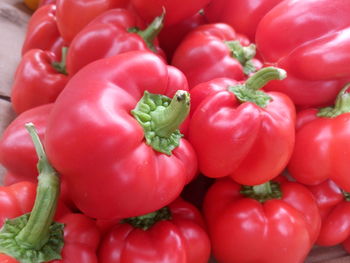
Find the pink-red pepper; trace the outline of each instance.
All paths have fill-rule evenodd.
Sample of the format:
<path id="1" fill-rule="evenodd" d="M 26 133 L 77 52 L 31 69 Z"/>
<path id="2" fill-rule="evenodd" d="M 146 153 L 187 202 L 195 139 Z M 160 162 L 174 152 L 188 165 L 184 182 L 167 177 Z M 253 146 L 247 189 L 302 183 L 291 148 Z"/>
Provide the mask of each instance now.
<path id="1" fill-rule="evenodd" d="M 167 65 L 157 56 L 150 52 L 140 51 L 133 51 L 93 62 L 82 69 L 71 79 L 57 100 L 50 115 L 45 136 L 45 144 L 49 159 L 67 182 L 73 200 L 79 209 L 89 216 L 102 219 L 123 218 L 145 214 L 157 210 L 173 201 L 180 193 L 183 188 L 197 173 L 197 160 L 193 149 L 187 140 L 182 137 L 179 127 L 186 118 L 189 111 L 189 93 L 185 76 L 178 69 Z"/>
<path id="2" fill-rule="evenodd" d="M 260 90 L 268 81 L 275 79 L 282 79 L 286 76 L 284 71 L 276 68 L 263 68 L 252 76 L 245 82 L 227 79 L 215 79 L 206 83 L 200 84 L 191 90 L 191 98 L 193 102 L 193 110 L 189 132 L 189 139 L 197 153 L 199 169 L 204 175 L 214 178 L 229 176 L 241 184 L 250 185 L 262 184 L 279 175 L 287 165 L 293 150 L 295 135 L 295 110 L 294 105 L 290 99 L 282 93 L 274 92 L 264 92 Z"/>
<path id="3" fill-rule="evenodd" d="M 236 184 L 228 177 L 217 181 L 208 191 L 204 201 L 204 213 L 207 223 L 212 245 L 214 257 L 220 262 L 225 263 L 237 262 L 242 263 L 258 262 L 263 263 L 302 263 L 310 251 L 319 233 L 321 220 L 317 205 L 310 191 L 303 185 L 293 182 L 271 182 L 261 185 L 248 187 Z"/>
<path id="4" fill-rule="evenodd" d="M 31 139 L 26 130 L 24 125 L 29 122 L 31 122 L 35 125 L 40 138 L 43 140 L 48 116 L 52 108 L 53 104 L 49 104 L 40 106 L 25 112 L 16 117 L 8 126 L 2 134 L 0 142 L 0 164 L 10 173 L 16 177 L 18 181 L 24 181 L 37 182 L 37 156 Z"/>
<path id="5" fill-rule="evenodd" d="M 216 22 L 226 23 L 232 26 L 236 31 L 249 37 L 250 41 L 254 42 L 256 29 L 260 21 L 264 16 L 267 13 L 276 5 L 284 0 L 258 0 L 260 1 L 252 0 L 213 0 L 205 7 L 204 12 L 205 16 L 209 23 L 218 23 Z"/>
<path id="6" fill-rule="evenodd" d="M 350 249 L 350 231 L 349 227 L 350 221 L 350 194 L 342 190 L 331 180 L 328 180 L 320 184 L 312 186 L 308 186 L 308 189 L 312 192 L 319 207 L 322 219 L 321 229 L 317 239 L 316 244 L 323 246 L 334 246 L 342 243 L 344 247 L 349 253 Z"/>
<path id="7" fill-rule="evenodd" d="M 77 34 L 91 21 L 96 17 L 106 11 L 112 8 L 123 7 L 127 4 L 127 0 L 97 0 L 93 1 L 79 0 L 57 0 L 57 23 L 59 31 L 64 40 L 69 44 Z"/>
<path id="8" fill-rule="evenodd" d="M 133 263 L 142 262 L 157 263 L 170 262 L 204 263 L 208 262 L 210 254 L 210 241 L 205 229 L 204 221 L 199 211 L 192 205 L 186 202 L 181 199 L 177 199 L 166 207 L 146 215 L 121 220 L 106 236 L 102 242 L 99 252 L 99 263 L 121 263 L 126 262 Z"/>
<path id="9" fill-rule="evenodd" d="M 6 220 L 10 218 L 14 218 L 23 214 L 30 212 L 33 206 L 36 192 L 36 185 L 31 182 L 22 181 L 18 183 L 7 186 L 0 186 L 0 228 L 4 224 Z"/>
<path id="10" fill-rule="evenodd" d="M 289 95 L 298 106 L 326 106 L 331 104 L 345 83 L 350 81 L 350 15 L 350 6 L 348 2 L 343 0 L 319 0 L 301 1 L 285 0 L 275 7 L 265 15 L 259 24 L 256 35 L 256 43 L 259 53 L 266 63 L 285 69 L 288 73 L 288 77 L 284 81 L 267 84 L 267 89 L 283 92 Z"/>
<path id="11" fill-rule="evenodd" d="M 346 85 L 338 95 L 334 106 L 323 108 L 319 110 L 313 109 L 308 109 L 299 113 L 303 119 L 299 122 L 293 154 L 289 163 L 288 169 L 292 176 L 302 183 L 309 185 L 316 185 L 328 179 L 332 180 L 344 190 L 350 192 L 350 166 L 348 161 L 350 157 L 350 127 L 349 123 L 350 113 L 350 86 Z"/>
<path id="12" fill-rule="evenodd" d="M 174 54 L 171 64 L 180 69 L 186 76 L 188 80 L 190 88 L 192 88 L 199 83 L 209 81 L 215 78 L 223 77 L 232 78 L 238 80 L 243 80 L 248 75 L 256 70 L 256 66 L 261 67 L 258 61 L 254 59 L 255 53 L 255 45 L 250 45 L 246 46 L 246 38 L 243 39 L 244 44 L 241 43 L 241 36 L 237 34 L 231 26 L 222 23 L 206 24 L 198 27 L 189 33 L 179 45 Z"/>
<path id="13" fill-rule="evenodd" d="M 19 114 L 25 111 L 38 106 L 51 103 L 55 101 L 57 97 L 63 89 L 68 79 L 65 69 L 65 51 L 62 55 L 62 62 L 58 62 L 57 56 L 53 52 L 37 49 L 32 49 L 23 56 L 17 68 L 14 78 L 14 82 L 11 91 L 11 98 L 12 106 L 16 113 Z"/>
<path id="14" fill-rule="evenodd" d="M 28 51 L 32 49 L 38 49 L 52 51 L 56 55 L 58 60 L 61 60 L 61 55 L 62 49 L 65 43 L 58 30 L 57 24 L 56 13 L 56 5 L 52 4 L 48 4 L 41 7 L 32 15 L 29 21 L 27 30 L 24 42 L 22 48 L 22 56 Z"/>
<path id="15" fill-rule="evenodd" d="M 88 64 L 96 60 L 116 55 L 124 52 L 136 50 L 153 51 L 163 57 L 163 52 L 159 47 L 157 43 L 156 37 L 163 25 L 163 16 L 158 17 L 146 28 L 142 30 L 144 27 L 140 19 L 131 12 L 125 9 L 114 9 L 103 13 L 95 19 L 80 32 L 76 36 L 70 45 L 67 57 L 67 71 L 72 75 Z"/>
<path id="16" fill-rule="evenodd" d="M 75 262 L 94 263 L 98 263 L 97 252 L 100 242 L 100 234 L 99 230 L 96 225 L 95 221 L 82 214 L 75 213 L 71 213 L 57 219 L 57 223 L 58 222 L 65 224 L 64 233 L 64 246 L 62 250 L 62 259 L 50 261 L 50 263 L 70 263 Z"/>

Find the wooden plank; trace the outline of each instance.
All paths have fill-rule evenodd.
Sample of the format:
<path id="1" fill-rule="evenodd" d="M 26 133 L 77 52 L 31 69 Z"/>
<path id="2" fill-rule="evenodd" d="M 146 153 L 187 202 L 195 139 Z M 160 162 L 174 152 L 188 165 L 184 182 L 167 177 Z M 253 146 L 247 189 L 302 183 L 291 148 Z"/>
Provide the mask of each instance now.
<path id="1" fill-rule="evenodd" d="M 10 122 L 15 118 L 15 114 L 12 109 L 11 105 L 8 101 L 0 100 L 0 138 L 1 136 L 1 135 Z M 2 183 L 3 176 L 5 172 L 4 168 L 0 165 L 0 186 Z"/>
<path id="2" fill-rule="evenodd" d="M 11 87 L 13 81 L 13 77 L 21 56 L 21 48 L 24 40 L 27 24 L 31 14 L 31 11 L 25 6 L 21 0 L 2 0 L 0 3 L 0 31 L 1 35 L 0 48 L 0 97 L 10 95 Z M 15 115 L 9 102 L 0 99 L 0 137 L 5 128 L 14 117 Z M 1 185 L 4 172 L 5 172 L 2 166 L 0 164 L 0 185 Z"/>
<path id="3" fill-rule="evenodd" d="M 7 0 L 5 1 L 1 1 L 0 6 L 0 30 L 1 34 L 0 49 L 0 95 L 9 96 L 11 87 L 13 80 L 13 76 L 17 66 L 20 60 L 21 54 L 21 48 L 23 43 L 26 30 L 26 26 L 30 17 L 30 13 L 28 9 L 19 1 L 11 1 Z"/>
<path id="4" fill-rule="evenodd" d="M 338 263 L 344 262 L 341 260 L 348 258 L 347 253 L 342 247 L 343 246 L 337 245 L 339 246 L 327 247 L 315 246 L 309 255 L 305 263 L 327 263 L 325 262 L 334 263 Z"/>

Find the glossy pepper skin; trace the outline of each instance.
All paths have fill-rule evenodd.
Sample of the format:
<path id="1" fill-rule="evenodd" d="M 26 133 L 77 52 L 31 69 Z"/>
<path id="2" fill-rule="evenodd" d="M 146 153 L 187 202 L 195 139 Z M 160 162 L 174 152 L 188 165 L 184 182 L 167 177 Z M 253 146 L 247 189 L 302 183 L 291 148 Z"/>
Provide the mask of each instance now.
<path id="1" fill-rule="evenodd" d="M 349 15 L 350 7 L 347 1 L 341 0 L 332 1 L 328 0 L 296 1 L 286 0 L 271 10 L 260 22 L 256 34 L 256 43 L 260 54 L 263 58 L 265 63 L 271 64 L 284 69 L 288 72 L 288 76 L 283 82 L 273 82 L 268 85 L 268 89 L 287 93 L 298 106 L 326 106 L 331 104 L 345 83 L 350 80 L 350 37 L 350 19 Z"/>
<path id="2" fill-rule="evenodd" d="M 121 7 L 125 7 L 127 0 L 96 0 L 92 1 L 80 0 L 57 0 L 57 23 L 59 31 L 64 40 L 69 44 L 77 34 L 90 22 L 96 17 L 106 11 L 112 8 Z"/>
<path id="3" fill-rule="evenodd" d="M 348 161 L 350 157 L 350 147 L 349 143 L 350 139 L 350 128 L 349 123 L 350 113 L 350 97 L 348 85 L 339 93 L 334 106 L 325 108 L 319 110 L 315 109 L 309 109 L 304 112 L 299 113 L 303 121 L 296 133 L 296 139 L 293 154 L 288 165 L 288 169 L 292 176 L 300 182 L 307 185 L 316 185 L 330 179 L 336 183 L 340 187 L 346 191 L 350 192 L 350 180 L 348 175 L 350 171 L 350 166 Z"/>
<path id="4" fill-rule="evenodd" d="M 67 57 L 67 70 L 70 74 L 74 74 L 86 65 L 96 60 L 113 56 L 124 52 L 138 50 L 149 51 L 153 51 L 161 56 L 164 56 L 163 52 L 159 47 L 156 40 L 156 35 L 162 26 L 162 20 L 161 18 L 150 32 L 145 34 L 144 37 L 129 30 L 139 28 L 144 28 L 143 22 L 133 13 L 125 9 L 114 9 L 105 12 L 96 18 L 80 32 L 76 36 L 70 45 Z"/>
<path id="5" fill-rule="evenodd" d="M 37 159 L 35 149 L 29 135 L 25 128 L 25 123 L 31 122 L 35 124 L 37 130 L 40 138 L 43 140 L 48 116 L 53 106 L 52 104 L 40 106 L 25 112 L 16 117 L 8 126 L 3 133 L 0 142 L 0 162 L 2 166 L 6 168 L 6 170 L 14 175 L 19 179 L 17 180 L 36 182 L 37 180 L 37 167 L 36 169 Z"/>
<path id="6" fill-rule="evenodd" d="M 17 68 L 14 79 L 11 91 L 11 98 L 12 106 L 16 113 L 19 114 L 25 111 L 38 106 L 54 102 L 59 94 L 63 89 L 68 80 L 68 76 L 54 67 L 55 63 L 59 63 L 55 54 L 49 51 L 45 51 L 38 49 L 32 49 L 23 56 Z"/>
<path id="7" fill-rule="evenodd" d="M 321 230 L 316 242 L 318 245 L 325 246 L 334 246 L 340 244 L 344 242 L 345 248 L 349 248 L 350 240 L 350 233 L 349 229 L 350 217 L 349 215 L 350 211 L 349 194 L 343 191 L 331 180 L 328 180 L 320 184 L 312 186 L 308 186 L 308 188 L 313 194 L 321 212 L 322 220 Z"/>
<path id="8" fill-rule="evenodd" d="M 219 78 L 198 85 L 191 90 L 192 108 L 192 115 L 189 132 L 189 140 L 197 153 L 199 169 L 204 175 L 214 178 L 229 176 L 237 182 L 246 185 L 254 185 L 266 182 L 279 175 L 287 165 L 293 150 L 295 135 L 295 109 L 293 103 L 286 95 L 276 92 L 264 93 L 270 97 L 266 105 L 260 105 L 255 101 L 241 100 L 238 93 L 233 92 L 232 87 L 237 87 L 244 82 L 223 78 Z M 258 75 L 258 71 L 253 77 Z"/>
<path id="9" fill-rule="evenodd" d="M 128 219 L 116 224 L 103 240 L 99 252 L 99 262 L 103 263 L 144 262 L 156 262 L 160 263 L 165 262 L 207 263 L 210 255 L 210 241 L 205 229 L 204 221 L 199 211 L 192 205 L 178 198 L 168 206 L 166 211 L 170 214 L 169 218 L 160 219 L 149 226 L 139 226 L 128 223 Z"/>
<path id="10" fill-rule="evenodd" d="M 209 81 L 215 78 L 223 77 L 232 78 L 238 80 L 242 80 L 246 78 L 244 71 L 244 66 L 255 56 L 255 48 L 250 46 L 247 57 L 243 57 L 244 61 L 240 61 L 235 55 L 235 51 L 230 48 L 228 42 L 233 41 L 239 44 L 241 40 L 240 37 L 231 26 L 221 23 L 217 23 L 213 24 L 206 24 L 198 27 L 189 33 L 186 36 L 175 51 L 171 64 L 180 69 L 186 76 L 189 83 L 190 89 L 196 85 L 203 82 Z"/>
<path id="11" fill-rule="evenodd" d="M 59 97 L 50 115 L 45 137 L 46 149 L 51 162 L 67 181 L 74 201 L 78 208 L 89 216 L 102 219 L 122 218 L 144 214 L 158 209 L 168 204 L 178 196 L 185 184 L 193 178 L 197 170 L 197 160 L 193 149 L 185 138 L 178 140 L 179 145 L 170 152 L 165 153 L 155 150 L 146 143 L 145 135 L 155 135 L 153 142 L 161 141 L 166 144 L 172 141 L 152 129 L 158 127 L 153 115 L 161 112 L 163 108 L 150 98 L 146 96 L 151 102 L 143 108 L 153 114 L 145 117 L 151 124 L 151 131 L 147 132 L 136 118 L 131 114 L 146 91 L 152 94 L 161 94 L 173 98 L 171 103 L 178 103 L 185 107 L 189 107 L 188 96 L 178 95 L 178 93 L 184 94 L 187 87 L 186 80 L 183 74 L 175 68 L 167 65 L 157 56 L 149 52 L 133 51 L 97 61 L 86 66 L 73 77 Z M 179 121 L 177 115 L 167 111 L 166 116 L 173 117 L 163 128 Z M 159 121 L 167 123 L 167 117 Z"/>
<path id="12" fill-rule="evenodd" d="M 166 13 L 165 20 L 165 24 L 167 26 L 176 24 L 194 15 L 210 2 L 212 0 L 194 0 L 190 1 L 182 0 L 175 1 L 167 0 L 131 0 L 130 2 L 132 6 L 141 18 L 148 22 L 152 21 L 155 17 L 160 15 L 164 8 Z"/>
<path id="13" fill-rule="evenodd" d="M 97 258 L 97 249 L 99 245 L 100 241 L 100 233 L 96 225 L 95 221 L 82 214 L 76 214 L 70 213 L 58 219 L 57 221 L 65 224 L 64 235 L 64 246 L 62 252 L 62 259 L 58 260 L 50 261 L 50 263 L 65 263 L 78 262 L 95 263 L 99 262 Z"/>
<path id="14" fill-rule="evenodd" d="M 0 228 L 4 223 L 6 219 L 16 217 L 26 213 L 30 212 L 33 206 L 35 198 L 36 190 L 36 184 L 29 182 L 23 181 L 18 183 L 7 186 L 0 186 L 0 205 L 1 209 L 0 216 Z"/>
<path id="15" fill-rule="evenodd" d="M 220 262 L 227 263 L 237 262 L 244 263 L 252 262 L 267 263 L 302 263 L 311 249 L 318 235 L 321 221 L 317 205 L 310 191 L 303 185 L 292 182 L 285 182 L 275 185 L 271 192 L 258 201 L 259 193 L 255 196 L 257 200 L 245 195 L 242 187 L 229 178 L 224 178 L 218 180 L 208 191 L 204 201 L 204 213 L 208 227 L 212 245 L 214 257 Z M 267 198 L 272 193 L 272 199 Z"/>
<path id="16" fill-rule="evenodd" d="M 264 16 L 267 13 L 276 5 L 284 0 L 247 0 L 243 1 L 237 0 L 213 0 L 205 7 L 204 12 L 206 18 L 209 23 L 215 23 L 219 22 L 226 23 L 230 25 L 238 32 L 247 36 L 250 40 L 250 41 L 254 42 L 256 29 L 260 21 Z"/>
<path id="17" fill-rule="evenodd" d="M 44 50 L 51 51 L 56 54 L 57 58 L 61 60 L 61 54 L 62 48 L 65 44 L 65 43 L 58 30 L 57 24 L 56 13 L 56 5 L 52 4 L 48 4 L 41 7 L 32 15 L 29 21 L 27 30 L 24 42 L 22 48 L 22 56 L 28 51 L 32 49 L 39 49 Z"/>

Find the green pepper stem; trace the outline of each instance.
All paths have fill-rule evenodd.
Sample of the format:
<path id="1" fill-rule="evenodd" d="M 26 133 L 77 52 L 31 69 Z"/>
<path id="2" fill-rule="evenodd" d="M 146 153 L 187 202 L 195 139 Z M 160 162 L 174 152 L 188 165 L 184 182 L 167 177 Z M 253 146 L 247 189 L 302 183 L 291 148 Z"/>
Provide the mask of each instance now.
<path id="1" fill-rule="evenodd" d="M 247 102 L 251 102 L 263 108 L 267 106 L 271 98 L 268 94 L 261 90 L 260 89 L 267 84 L 270 80 L 280 80 L 286 78 L 286 72 L 282 69 L 277 68 L 273 67 L 268 67 L 261 69 L 248 78 L 245 83 L 241 84 L 236 84 L 238 85 L 228 87 L 229 91 L 235 94 L 236 98 L 242 103 Z"/>
<path id="2" fill-rule="evenodd" d="M 141 215 L 141 216 L 127 218 L 122 220 L 121 223 L 127 223 L 131 225 L 136 228 L 141 228 L 139 229 L 147 230 L 150 228 L 159 221 L 164 220 L 169 220 L 173 217 L 172 216 L 170 209 L 168 207 L 164 207 L 154 212 L 149 213 L 145 215 Z"/>
<path id="3" fill-rule="evenodd" d="M 57 62 L 53 62 L 52 65 L 55 69 L 58 72 L 65 75 L 68 75 L 66 68 L 66 61 L 67 57 L 68 49 L 67 47 L 62 47 L 61 61 Z"/>
<path id="4" fill-rule="evenodd" d="M 39 173 L 37 191 L 35 202 L 26 226 L 22 229 L 16 237 L 16 241 L 20 244 L 26 247 L 38 250 L 44 246 L 50 237 L 49 229 L 54 217 L 58 200 L 60 188 L 60 181 L 56 171 L 49 163 L 42 144 L 33 124 L 29 123 L 25 126 L 31 136 L 39 159 L 38 164 L 38 169 Z"/>
<path id="5" fill-rule="evenodd" d="M 253 90 L 258 90 L 265 86 L 269 81 L 274 80 L 283 80 L 287 75 L 285 70 L 279 68 L 273 67 L 266 67 L 261 69 L 254 74 L 250 77 L 249 77 L 245 83 L 246 88 Z"/>
<path id="6" fill-rule="evenodd" d="M 169 137 L 172 133 L 176 131 L 189 114 L 190 106 L 190 97 L 188 92 L 182 90 L 178 90 L 172 99 L 168 107 L 161 107 L 151 113 L 152 120 L 154 124 L 154 130 L 155 134 L 161 137 Z"/>
<path id="7" fill-rule="evenodd" d="M 240 42 L 236 40 L 232 40 L 234 41 L 225 41 L 226 46 L 229 48 L 232 57 L 238 60 L 242 66 L 245 74 L 249 75 L 257 70 L 256 69 L 252 60 L 254 57 L 256 53 L 256 47 L 253 43 L 248 46 L 242 46 Z"/>
<path id="8" fill-rule="evenodd" d="M 161 15 L 157 17 L 150 23 L 146 29 L 142 30 L 138 29 L 137 27 L 129 28 L 128 32 L 132 32 L 137 34 L 142 37 L 145 42 L 150 49 L 155 52 L 156 52 L 156 50 L 154 46 L 154 41 L 162 29 L 164 24 L 163 23 L 165 15 L 165 9 L 163 9 L 163 11 Z"/>
<path id="9" fill-rule="evenodd" d="M 268 195 L 272 193 L 272 190 L 270 182 L 265 183 L 260 185 L 256 185 L 251 188 L 253 188 L 253 192 L 257 195 Z"/>
<path id="10" fill-rule="evenodd" d="M 345 200 L 349 202 L 350 200 L 350 193 L 343 190 L 341 190 L 341 191 L 343 195 Z"/>
<path id="11" fill-rule="evenodd" d="M 282 193 L 280 187 L 278 183 L 273 181 L 270 181 L 263 184 L 252 186 L 242 186 L 241 190 L 241 194 L 249 198 L 251 198 L 263 203 L 264 202 L 271 199 L 279 199 L 282 197 Z"/>
<path id="12" fill-rule="evenodd" d="M 256 46 L 253 44 L 248 45 L 250 46 L 242 46 L 239 41 L 235 40 L 231 41 L 225 41 L 226 46 L 228 47 L 231 52 L 231 55 L 235 58 L 243 65 L 249 60 L 253 58 L 255 56 L 256 52 Z"/>
<path id="13" fill-rule="evenodd" d="M 349 83 L 344 86 L 344 87 L 339 93 L 337 96 L 334 107 L 327 107 L 320 109 L 317 115 L 317 116 L 321 117 L 325 117 L 332 118 L 340 115 L 344 113 L 349 113 L 350 111 L 350 92 L 349 94 L 348 90 L 350 87 L 350 83 Z"/>

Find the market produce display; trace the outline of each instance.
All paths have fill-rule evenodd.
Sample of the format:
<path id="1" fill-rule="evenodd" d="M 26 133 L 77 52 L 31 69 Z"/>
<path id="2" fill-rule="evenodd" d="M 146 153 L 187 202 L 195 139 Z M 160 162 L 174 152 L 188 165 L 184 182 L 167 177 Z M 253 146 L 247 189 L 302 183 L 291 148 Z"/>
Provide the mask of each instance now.
<path id="1" fill-rule="evenodd" d="M 27 14 L 28 20 L 11 20 L 24 28 L 13 75 L 0 87 L 0 107 L 13 113 L 1 112 L 0 147 L 0 263 L 140 263 L 333 263 L 350 262 L 350 100 L 350 3 L 346 0 L 201 0 L 189 1 L 151 0 L 23 0 L 19 4 Z M 0 12 L 0 24 L 11 16 L 2 16 L 10 5 L 4 4 L 4 12 Z"/>

